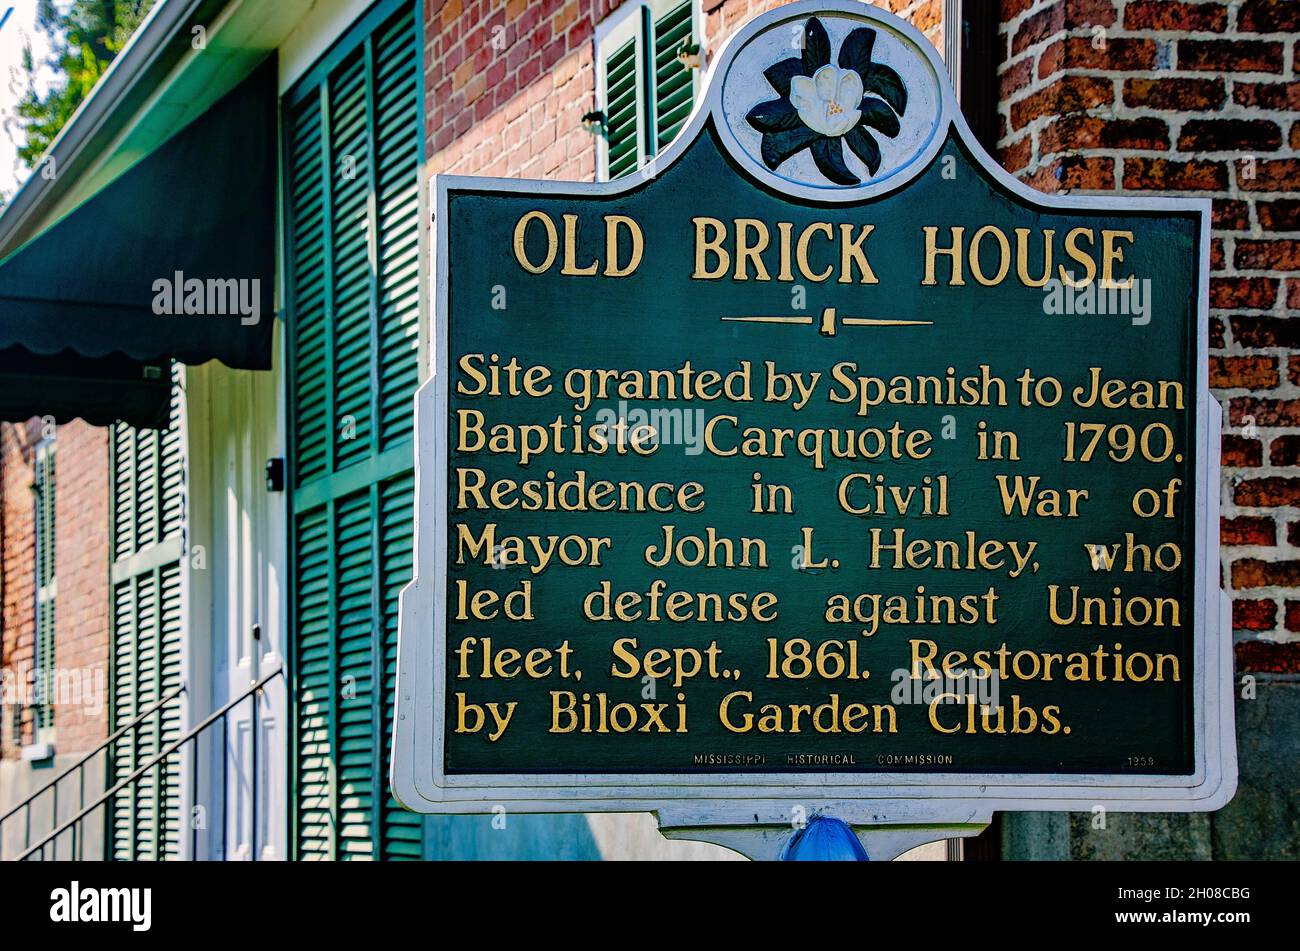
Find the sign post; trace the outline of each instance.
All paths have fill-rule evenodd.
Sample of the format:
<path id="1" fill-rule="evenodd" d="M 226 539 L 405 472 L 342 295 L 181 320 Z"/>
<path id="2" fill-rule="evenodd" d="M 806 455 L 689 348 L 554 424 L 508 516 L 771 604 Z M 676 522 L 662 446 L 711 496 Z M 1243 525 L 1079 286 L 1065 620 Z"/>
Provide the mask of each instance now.
<path id="1" fill-rule="evenodd" d="M 922 842 L 978 832 L 996 810 L 1187 811 L 1221 808 L 1236 784 L 1229 625 L 1218 579 L 1218 408 L 1206 388 L 1208 200 L 1041 196 L 1002 172 L 971 137 L 934 48 L 910 25 L 860 2 L 799 2 L 762 15 L 739 30 L 713 60 L 704 95 L 679 139 L 637 173 L 613 182 L 585 184 L 437 176 L 434 187 L 434 374 L 417 395 L 416 577 L 402 594 L 392 791 L 407 808 L 434 813 L 655 811 L 665 835 L 713 840 L 757 857 L 774 857 L 793 830 L 820 814 L 849 822 L 873 858 L 890 858 Z"/>

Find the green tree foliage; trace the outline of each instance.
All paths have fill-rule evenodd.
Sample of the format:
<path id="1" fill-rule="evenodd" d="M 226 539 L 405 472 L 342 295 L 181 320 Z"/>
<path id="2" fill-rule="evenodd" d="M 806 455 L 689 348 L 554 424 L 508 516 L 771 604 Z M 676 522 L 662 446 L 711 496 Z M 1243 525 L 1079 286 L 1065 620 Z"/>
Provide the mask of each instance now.
<path id="1" fill-rule="evenodd" d="M 35 166 L 59 132 L 89 93 L 148 12 L 155 0 L 74 0 L 70 3 L 53 0 L 40 0 L 36 25 L 50 37 L 52 53 L 50 64 L 60 76 L 44 94 L 38 93 L 34 80 L 37 66 L 29 45 L 24 56 L 24 67 L 28 77 L 27 90 L 15 109 L 26 140 L 18 146 L 18 156 L 29 168 Z"/>

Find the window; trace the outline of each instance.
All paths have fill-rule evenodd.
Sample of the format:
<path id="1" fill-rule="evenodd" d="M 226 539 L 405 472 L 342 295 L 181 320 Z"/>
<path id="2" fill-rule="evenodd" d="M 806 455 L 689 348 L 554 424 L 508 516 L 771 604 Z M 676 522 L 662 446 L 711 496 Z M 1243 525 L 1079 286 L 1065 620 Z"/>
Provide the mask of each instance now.
<path id="1" fill-rule="evenodd" d="M 55 450 L 54 437 L 41 440 L 36 447 L 34 460 L 35 582 L 36 588 L 33 662 L 32 671 L 34 690 L 33 717 L 33 742 L 39 741 L 37 731 L 53 725 L 53 711 L 49 689 L 54 681 L 55 649 L 55 609 L 57 588 L 55 570 L 56 527 L 55 523 L 56 507 Z"/>
<path id="2" fill-rule="evenodd" d="M 598 174 L 601 179 L 613 179 L 631 172 L 663 150 L 680 131 L 692 109 L 702 81 L 701 27 L 698 0 L 646 0 L 626 3 L 597 29 L 597 99 L 604 114 L 604 133 L 598 143 Z"/>

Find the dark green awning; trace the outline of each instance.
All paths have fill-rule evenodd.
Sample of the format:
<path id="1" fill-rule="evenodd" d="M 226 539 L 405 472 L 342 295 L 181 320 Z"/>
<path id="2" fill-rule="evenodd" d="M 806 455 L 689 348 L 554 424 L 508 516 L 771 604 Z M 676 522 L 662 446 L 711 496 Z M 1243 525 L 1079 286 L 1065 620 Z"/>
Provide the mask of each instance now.
<path id="1" fill-rule="evenodd" d="M 0 416 L 11 421 L 37 415 L 102 422 L 119 419 L 139 425 L 165 425 L 170 359 L 196 365 L 215 358 L 233 368 L 268 369 L 271 363 L 276 225 L 276 68 L 272 57 L 204 114 L 0 264 Z"/>
<path id="2" fill-rule="evenodd" d="M 168 427 L 171 384 L 170 368 L 166 362 L 150 364 L 115 355 L 97 358 L 84 357 L 71 351 L 45 357 L 13 346 L 0 351 L 0 420 L 21 421 L 36 416 L 50 416 L 60 423 L 79 417 L 91 424 L 105 426 L 120 420 L 138 427 L 162 429 Z"/>

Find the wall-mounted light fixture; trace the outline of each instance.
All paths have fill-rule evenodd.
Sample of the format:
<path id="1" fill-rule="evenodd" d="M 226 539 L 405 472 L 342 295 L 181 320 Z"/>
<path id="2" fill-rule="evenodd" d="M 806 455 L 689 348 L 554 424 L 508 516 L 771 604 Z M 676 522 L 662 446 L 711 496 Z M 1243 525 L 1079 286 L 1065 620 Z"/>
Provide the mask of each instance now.
<path id="1" fill-rule="evenodd" d="M 276 457 L 268 460 L 265 465 L 265 475 L 267 492 L 283 492 L 285 487 L 285 461 L 283 457 Z"/>
<path id="2" fill-rule="evenodd" d="M 608 120 L 604 110 L 592 110 L 583 115 L 582 120 L 583 128 L 591 134 L 596 135 L 607 136 L 608 132 Z"/>

